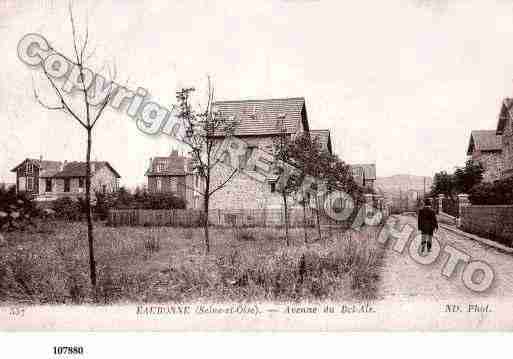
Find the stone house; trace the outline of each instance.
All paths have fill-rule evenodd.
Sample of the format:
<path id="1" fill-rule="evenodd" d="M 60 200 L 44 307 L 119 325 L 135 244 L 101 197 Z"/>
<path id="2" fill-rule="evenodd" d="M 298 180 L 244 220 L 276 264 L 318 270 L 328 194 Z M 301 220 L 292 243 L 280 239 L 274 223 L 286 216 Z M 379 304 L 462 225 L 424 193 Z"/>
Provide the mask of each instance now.
<path id="1" fill-rule="evenodd" d="M 214 105 L 220 116 L 233 119 L 238 123 L 233 135 L 238 139 L 244 141 L 248 149 L 247 156 L 251 156 L 252 152 L 258 148 L 260 154 L 264 154 L 268 162 L 272 162 L 273 145 L 282 135 L 292 138 L 306 132 L 310 133 L 305 100 L 303 97 L 283 98 L 259 100 L 218 101 Z M 281 195 L 276 189 L 277 176 L 273 175 L 266 176 L 264 180 L 257 180 L 252 174 L 252 170 L 247 168 L 242 171 L 237 172 L 225 187 L 215 192 L 211 199 L 211 209 L 277 209 L 282 207 L 283 200 Z M 213 188 L 224 181 L 233 172 L 233 164 L 227 163 L 226 159 L 213 169 Z M 326 138 L 331 148 L 331 140 L 328 133 Z M 218 137 L 221 142 L 225 138 L 221 133 Z M 293 206 L 293 200 L 288 203 Z"/>
<path id="2" fill-rule="evenodd" d="M 85 196 L 86 162 L 71 162 L 47 161 L 40 158 L 39 160 L 27 158 L 21 163 L 10 171 L 16 173 L 16 186 L 17 192 L 24 192 L 29 194 L 39 201 L 54 200 L 60 197 L 69 197 L 76 198 Z M 108 193 L 117 191 L 119 187 L 119 180 L 120 176 L 116 170 L 107 162 L 103 161 L 91 161 L 91 191 L 93 195 L 96 192 Z"/>
<path id="3" fill-rule="evenodd" d="M 370 190 L 374 190 L 374 184 L 376 180 L 376 164 L 351 164 L 350 167 L 354 178 L 356 182 L 361 186 Z"/>
<path id="4" fill-rule="evenodd" d="M 274 143 L 283 135 L 290 139 L 304 133 L 308 133 L 312 136 L 316 136 L 323 147 L 331 153 L 333 153 L 330 130 L 318 130 L 310 131 L 305 100 L 302 96 L 294 98 L 284 98 L 253 100 L 217 101 L 213 105 L 218 116 L 235 121 L 237 125 L 232 137 L 243 142 L 245 151 L 243 155 L 247 158 L 262 156 L 264 162 L 270 165 L 273 160 L 272 156 Z M 210 209 L 229 210 L 256 209 L 281 209 L 283 205 L 283 199 L 277 188 L 278 175 L 270 172 L 263 177 L 255 176 L 257 169 L 245 168 L 234 174 L 224 187 L 216 191 L 210 199 L 209 205 Z M 190 182 L 193 176 L 185 164 L 186 160 L 175 154 L 164 159 L 170 163 L 161 166 L 164 168 L 174 168 L 172 173 L 165 173 L 168 178 L 162 181 L 178 181 L 185 189 L 185 197 L 189 200 L 189 187 L 196 188 Z M 215 159 L 217 164 L 212 168 L 212 181 L 210 190 L 215 189 L 232 175 L 238 162 L 222 151 Z M 157 176 L 160 172 L 152 170 L 148 174 L 148 186 L 151 192 L 156 186 L 155 179 L 149 178 Z M 227 139 L 226 134 L 220 133 L 215 135 L 220 146 Z M 300 207 L 291 197 L 288 201 L 290 208 Z M 156 160 L 152 158 L 151 167 L 155 166 Z"/>
<path id="5" fill-rule="evenodd" d="M 503 168 L 502 136 L 497 134 L 495 130 L 476 130 L 471 132 L 467 152 L 467 156 L 473 160 L 481 164 L 484 170 L 483 177 L 483 181 L 488 182 L 492 182 L 502 177 Z"/>
<path id="6" fill-rule="evenodd" d="M 188 157 L 179 155 L 178 151 L 174 150 L 168 157 L 160 157 L 150 158 L 149 166 L 145 175 L 147 177 L 148 191 L 151 193 L 174 193 L 184 200 L 188 209 L 202 209 L 202 196 L 203 178 L 193 173 L 192 162 Z"/>
<path id="7" fill-rule="evenodd" d="M 503 169 L 501 174 L 501 178 L 505 178 L 513 176 L 513 123 L 512 116 L 513 98 L 505 98 L 502 103 L 499 115 L 498 122 L 496 130 L 496 135 L 502 136 L 502 151 Z"/>
<path id="8" fill-rule="evenodd" d="M 305 132 L 310 132 L 305 101 L 301 96 L 297 98 L 291 98 L 256 100 L 220 101 L 215 103 L 216 110 L 223 116 L 235 119 L 238 123 L 234 136 L 246 143 L 250 151 L 257 148 L 268 155 L 269 160 L 272 156 L 273 146 L 276 140 L 283 135 L 291 138 Z M 276 189 L 277 176 L 268 176 L 262 181 L 257 180 L 251 174 L 251 170 L 247 169 L 236 173 L 226 186 L 214 193 L 211 199 L 211 209 L 277 209 L 282 207 L 282 197 Z M 213 169 L 214 188 L 230 175 L 233 168 L 222 162 Z M 224 136 L 219 135 L 219 141 L 223 140 Z M 326 138 L 330 141 L 329 132 Z"/>

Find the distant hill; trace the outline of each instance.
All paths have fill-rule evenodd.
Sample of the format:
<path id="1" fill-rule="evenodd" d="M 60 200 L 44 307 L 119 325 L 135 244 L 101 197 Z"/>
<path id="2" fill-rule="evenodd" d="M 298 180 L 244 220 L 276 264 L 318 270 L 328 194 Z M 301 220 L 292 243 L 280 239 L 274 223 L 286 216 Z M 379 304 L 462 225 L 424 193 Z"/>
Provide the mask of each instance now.
<path id="1" fill-rule="evenodd" d="M 432 177 L 428 177 L 405 174 L 400 174 L 387 177 L 377 177 L 375 184 L 375 188 L 384 192 L 387 197 L 398 197 L 401 192 L 404 194 L 408 192 L 417 192 L 422 196 L 424 189 L 424 179 L 425 181 L 425 189 L 427 193 L 430 189 L 432 184 Z"/>

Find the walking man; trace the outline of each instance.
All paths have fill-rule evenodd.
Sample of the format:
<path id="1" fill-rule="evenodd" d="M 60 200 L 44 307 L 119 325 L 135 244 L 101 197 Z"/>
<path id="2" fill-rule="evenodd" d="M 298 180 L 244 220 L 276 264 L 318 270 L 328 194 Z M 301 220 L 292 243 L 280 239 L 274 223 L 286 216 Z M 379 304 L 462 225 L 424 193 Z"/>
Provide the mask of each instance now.
<path id="1" fill-rule="evenodd" d="M 421 232 L 422 236 L 421 243 L 421 253 L 423 253 L 427 246 L 427 251 L 430 252 L 431 251 L 433 232 L 438 229 L 438 224 L 435 212 L 431 207 L 431 203 L 430 199 L 425 199 L 423 208 L 420 209 L 418 215 L 418 228 Z"/>

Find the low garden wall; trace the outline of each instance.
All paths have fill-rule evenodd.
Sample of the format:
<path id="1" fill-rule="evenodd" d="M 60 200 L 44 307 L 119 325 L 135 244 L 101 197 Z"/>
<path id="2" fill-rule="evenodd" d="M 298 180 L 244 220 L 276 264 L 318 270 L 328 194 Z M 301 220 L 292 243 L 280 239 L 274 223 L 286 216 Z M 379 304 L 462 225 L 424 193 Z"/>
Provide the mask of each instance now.
<path id="1" fill-rule="evenodd" d="M 461 208 L 460 219 L 460 226 L 464 231 L 485 237 L 499 242 L 509 246 L 513 245 L 513 205 L 469 205 Z"/>

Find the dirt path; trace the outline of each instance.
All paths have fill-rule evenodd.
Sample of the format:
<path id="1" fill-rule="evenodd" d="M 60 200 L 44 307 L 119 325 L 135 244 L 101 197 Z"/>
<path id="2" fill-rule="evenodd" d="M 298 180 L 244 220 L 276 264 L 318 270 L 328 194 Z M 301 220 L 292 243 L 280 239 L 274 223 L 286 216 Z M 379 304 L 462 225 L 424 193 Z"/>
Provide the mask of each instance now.
<path id="1" fill-rule="evenodd" d="M 414 299 L 425 300 L 476 300 L 482 298 L 510 298 L 513 294 L 513 255 L 503 253 L 493 248 L 465 238 L 447 230 L 441 229 L 436 235 L 442 248 L 448 244 L 471 256 L 472 260 L 481 260 L 487 262 L 493 269 L 495 273 L 495 281 L 491 288 L 482 293 L 475 293 L 466 288 L 461 279 L 463 264 L 459 264 L 451 278 L 447 279 L 441 275 L 441 271 L 449 255 L 442 250 L 437 260 L 432 265 L 422 265 L 415 262 L 408 253 L 408 245 L 401 255 L 390 248 L 392 243 L 387 246 L 384 261 L 383 275 L 379 295 L 383 299 L 389 299 L 410 300 Z M 416 230 L 416 218 L 400 215 L 399 219 L 402 224 L 411 224 Z"/>

